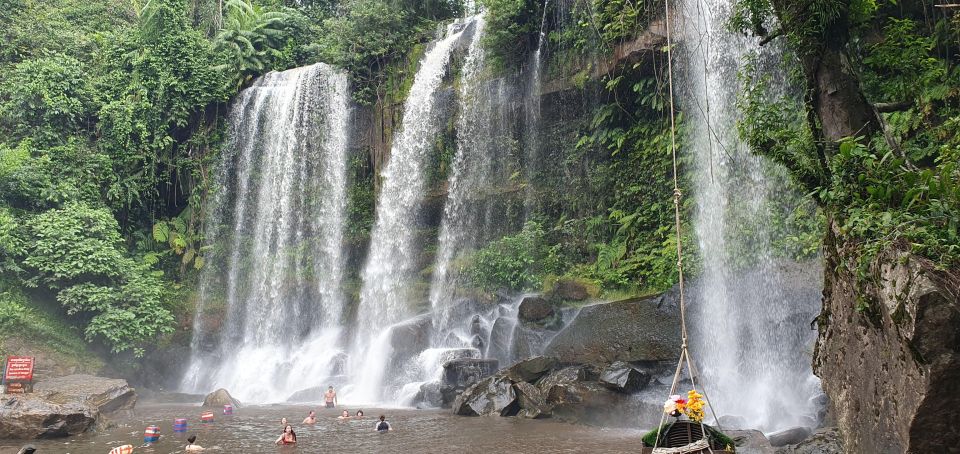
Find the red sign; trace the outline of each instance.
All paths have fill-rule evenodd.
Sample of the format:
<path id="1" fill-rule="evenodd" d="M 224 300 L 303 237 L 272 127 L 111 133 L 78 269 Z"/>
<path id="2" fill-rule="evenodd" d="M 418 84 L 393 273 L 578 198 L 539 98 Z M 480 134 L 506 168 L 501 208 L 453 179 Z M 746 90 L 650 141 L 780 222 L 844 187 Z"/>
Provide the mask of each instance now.
<path id="1" fill-rule="evenodd" d="M 12 381 L 31 381 L 33 377 L 34 361 L 33 357 L 10 356 L 8 358 L 5 373 L 5 379 L 7 382 Z"/>
<path id="2" fill-rule="evenodd" d="M 26 386 L 22 383 L 7 383 L 5 392 L 8 394 L 17 394 L 26 392 Z"/>

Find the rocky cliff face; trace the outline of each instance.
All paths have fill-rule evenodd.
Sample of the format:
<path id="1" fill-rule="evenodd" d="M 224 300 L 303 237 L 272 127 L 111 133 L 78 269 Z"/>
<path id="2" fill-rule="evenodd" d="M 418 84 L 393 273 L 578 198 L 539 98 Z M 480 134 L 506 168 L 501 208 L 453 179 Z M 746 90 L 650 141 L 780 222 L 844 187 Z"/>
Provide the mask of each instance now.
<path id="1" fill-rule="evenodd" d="M 836 242 L 837 234 L 833 231 L 825 243 L 826 254 L 824 304 L 820 319 L 820 331 L 813 365 L 830 397 L 834 417 L 843 434 L 848 452 L 871 453 L 909 453 L 960 452 L 960 314 L 960 272 L 936 269 L 931 262 L 913 256 L 903 248 L 887 251 L 875 260 L 865 279 L 857 279 L 856 246 Z"/>

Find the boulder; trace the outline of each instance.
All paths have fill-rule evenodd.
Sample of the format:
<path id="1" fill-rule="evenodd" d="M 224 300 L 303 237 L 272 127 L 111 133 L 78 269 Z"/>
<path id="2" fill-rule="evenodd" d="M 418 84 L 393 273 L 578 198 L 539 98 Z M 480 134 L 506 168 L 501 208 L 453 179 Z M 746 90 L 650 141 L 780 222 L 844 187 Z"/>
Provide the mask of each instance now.
<path id="1" fill-rule="evenodd" d="M 105 378 L 82 374 L 54 378 L 38 382 L 34 387 L 35 394 L 39 395 L 44 394 L 46 399 L 55 403 L 66 403 L 79 401 L 94 408 L 100 413 L 109 413 L 114 411 L 131 409 L 136 405 L 137 397 L 135 390 L 129 386 L 126 380 Z"/>
<path id="2" fill-rule="evenodd" d="M 599 375 L 599 382 L 608 388 L 615 391 L 630 394 L 638 392 L 647 386 L 651 378 L 650 374 L 640 370 L 625 362 L 617 361 L 605 367 Z"/>
<path id="3" fill-rule="evenodd" d="M 236 408 L 240 408 L 241 404 L 238 400 L 234 399 L 226 389 L 221 388 L 208 394 L 205 398 L 202 405 L 204 407 L 212 407 L 216 408 L 229 404 Z"/>
<path id="4" fill-rule="evenodd" d="M 616 361 L 635 362 L 676 360 L 681 343 L 678 314 L 675 308 L 658 307 L 659 298 L 632 299 L 584 306 L 574 319 L 551 340 L 544 351 L 544 355 L 555 356 L 562 362 L 596 364 L 608 364 Z"/>
<path id="5" fill-rule="evenodd" d="M 449 386 L 466 388 L 476 383 L 481 379 L 491 376 L 498 370 L 498 361 L 494 359 L 466 358 L 452 359 L 443 364 L 443 384 Z"/>
<path id="6" fill-rule="evenodd" d="M 482 416 L 489 415 L 514 416 L 519 410 L 516 393 L 510 380 L 502 376 L 491 376 L 471 386 L 458 396 L 453 405 L 454 414 L 465 416 Z"/>
<path id="7" fill-rule="evenodd" d="M 539 388 L 527 382 L 518 382 L 514 384 L 514 389 L 518 399 L 520 410 L 517 416 L 532 419 L 550 417 L 551 406 L 547 404 Z"/>
<path id="8" fill-rule="evenodd" d="M 516 382 L 525 382 L 534 383 L 553 369 L 558 363 L 556 358 L 542 356 L 539 356 L 520 361 L 509 367 L 505 372 L 506 376 Z"/>
<path id="9" fill-rule="evenodd" d="M 792 428 L 776 432 L 769 435 L 767 437 L 773 447 L 780 447 L 792 444 L 800 443 L 812 435 L 813 430 L 807 427 L 795 427 Z"/>
<path id="10" fill-rule="evenodd" d="M 507 317 L 501 316 L 494 321 L 490 334 L 490 340 L 487 351 L 487 356 L 498 359 L 502 364 L 509 364 L 513 358 L 513 349 L 514 331 L 517 324 L 515 320 Z"/>
<path id="11" fill-rule="evenodd" d="M 551 408 L 553 417 L 567 422 L 616 427 L 632 426 L 636 424 L 634 412 L 629 409 L 629 396 L 614 392 L 596 382 L 583 381 L 551 386 L 545 396 L 546 402 Z"/>
<path id="12" fill-rule="evenodd" d="M 559 386 L 567 386 L 577 382 L 588 381 L 596 377 L 595 371 L 590 367 L 582 365 L 568 366 L 555 370 L 551 373 L 540 380 L 537 385 L 545 395 L 549 394 L 552 388 Z"/>
<path id="13" fill-rule="evenodd" d="M 92 407 L 80 401 L 57 403 L 53 403 L 36 394 L 28 394 L 20 396 L 5 398 L 0 409 L 0 439 L 8 438 L 19 439 L 50 438 L 63 437 L 82 433 L 95 425 L 99 416 L 97 411 Z"/>
<path id="14" fill-rule="evenodd" d="M 900 452 L 921 453 L 950 452 L 960 447 L 960 431 L 956 428 L 960 417 L 960 320 L 960 272 L 941 268 L 928 260 L 911 254 L 908 246 L 895 246 L 877 255 L 864 277 L 857 271 L 862 247 L 855 242 L 843 243 L 839 225 L 833 225 L 827 235 L 839 242 L 829 248 L 825 273 L 823 309 L 819 317 L 819 335 L 814 352 L 813 366 L 830 401 L 831 412 L 848 452 Z"/>
<path id="15" fill-rule="evenodd" d="M 443 373 L 439 390 L 441 397 L 441 407 L 448 407 L 460 393 L 481 380 L 492 375 L 498 370 L 499 362 L 495 359 L 461 358 L 448 361 L 443 364 Z"/>
<path id="16" fill-rule="evenodd" d="M 543 349 L 548 337 L 546 330 L 535 325 L 524 325 L 518 323 L 513 332 L 511 351 L 511 358 L 522 359 L 544 354 Z"/>
<path id="17" fill-rule="evenodd" d="M 532 323 L 540 322 L 556 315 L 553 305 L 546 299 L 540 296 L 526 296 L 520 303 L 518 311 L 518 318 L 521 322 Z"/>
<path id="18" fill-rule="evenodd" d="M 728 430 L 724 426 L 724 433 L 732 439 L 733 439 L 736 446 L 736 452 L 740 454 L 775 454 L 775 449 L 763 433 L 757 430 Z"/>
<path id="19" fill-rule="evenodd" d="M 417 408 L 439 408 L 445 406 L 449 406 L 449 402 L 444 403 L 444 397 L 442 393 L 442 384 L 438 381 L 433 381 L 431 382 L 424 383 L 420 386 L 419 391 L 414 399 Z"/>
<path id="20" fill-rule="evenodd" d="M 836 427 L 830 427 L 826 428 L 822 428 L 813 433 L 809 438 L 796 444 L 782 447 L 776 449 L 775 454 L 842 454 L 847 452 L 844 447 L 843 439 L 839 431 Z"/>
<path id="21" fill-rule="evenodd" d="M 35 384 L 33 393 L 13 396 L 4 396 L 0 410 L 0 438 L 16 438 L 20 439 L 60 437 L 79 434 L 90 429 L 107 414 L 121 410 L 133 409 L 137 399 L 134 389 L 129 386 L 125 380 L 104 378 L 87 375 L 71 375 L 42 381 Z"/>
<path id="22" fill-rule="evenodd" d="M 398 323 L 388 328 L 388 344 L 392 349 L 390 375 L 396 375 L 409 360 L 417 356 L 421 352 L 429 348 L 433 330 L 431 314 L 426 313 Z"/>

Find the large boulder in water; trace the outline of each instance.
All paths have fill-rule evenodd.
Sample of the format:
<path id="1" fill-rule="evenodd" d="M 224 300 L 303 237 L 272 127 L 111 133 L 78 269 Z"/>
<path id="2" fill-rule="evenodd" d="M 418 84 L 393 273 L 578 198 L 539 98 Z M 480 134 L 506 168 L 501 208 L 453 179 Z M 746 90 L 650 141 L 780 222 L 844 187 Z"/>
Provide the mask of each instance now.
<path id="1" fill-rule="evenodd" d="M 599 382 L 611 390 L 630 394 L 635 393 L 643 389 L 650 381 L 650 375 L 623 361 L 617 361 L 604 368 L 600 374 L 599 378 Z"/>
<path id="2" fill-rule="evenodd" d="M 534 383 L 553 369 L 558 363 L 557 359 L 552 357 L 539 356 L 520 361 L 514 364 L 504 371 L 505 375 L 515 382 L 527 382 Z"/>
<path id="3" fill-rule="evenodd" d="M 811 436 L 813 432 L 812 429 L 805 427 L 795 427 L 773 433 L 767 436 L 770 443 L 773 447 L 781 447 L 786 445 L 799 443 L 805 440 Z"/>
<path id="4" fill-rule="evenodd" d="M 650 362 L 677 359 L 681 343 L 678 311 L 660 304 L 660 298 L 632 299 L 584 306 L 575 318 L 549 342 L 543 354 L 557 357 L 561 362 L 596 364 L 608 364 L 615 361 L 638 362 Z"/>
<path id="5" fill-rule="evenodd" d="M 520 410 L 517 416 L 531 419 L 549 417 L 552 407 L 548 404 L 539 388 L 527 382 L 518 382 L 514 384 L 515 392 L 518 398 L 518 402 Z"/>
<path id="6" fill-rule="evenodd" d="M 443 363 L 443 373 L 440 388 L 442 407 L 449 406 L 460 393 L 481 380 L 496 373 L 499 363 L 496 359 L 460 358 Z"/>
<path id="7" fill-rule="evenodd" d="M 226 389 L 220 388 L 206 396 L 202 405 L 204 407 L 220 407 L 229 404 L 236 408 L 241 406 L 240 402 L 232 397 Z"/>
<path id="8" fill-rule="evenodd" d="M 78 434 L 88 430 L 100 421 L 103 416 L 116 411 L 132 409 L 137 399 L 135 391 L 123 379 L 111 379 L 86 375 L 71 375 L 42 381 L 35 384 L 33 393 L 21 395 L 5 396 L 0 405 L 0 438 L 17 438 L 21 439 L 58 437 Z"/>
<path id="9" fill-rule="evenodd" d="M 797 443 L 777 448 L 775 454 L 842 454 L 846 452 L 841 434 L 836 427 L 820 428 L 806 439 Z"/>
<path id="10" fill-rule="evenodd" d="M 763 433 L 757 430 L 731 430 L 726 426 L 722 426 L 725 435 L 729 436 L 734 442 L 736 448 L 736 452 L 742 454 L 775 454 L 775 449 Z"/>
<path id="11" fill-rule="evenodd" d="M 514 416 L 519 410 L 516 393 L 510 380 L 502 376 L 491 376 L 471 386 L 457 397 L 453 405 L 454 414 L 465 416 L 482 416 L 489 415 Z"/>

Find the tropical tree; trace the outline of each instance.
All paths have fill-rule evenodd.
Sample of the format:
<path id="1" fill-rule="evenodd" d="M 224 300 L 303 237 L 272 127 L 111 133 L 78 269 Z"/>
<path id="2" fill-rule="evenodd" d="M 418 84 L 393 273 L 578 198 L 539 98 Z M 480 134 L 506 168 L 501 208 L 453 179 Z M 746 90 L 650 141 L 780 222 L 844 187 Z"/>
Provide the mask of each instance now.
<path id="1" fill-rule="evenodd" d="M 266 69 L 283 44 L 282 39 L 285 34 L 284 23 L 289 18 L 287 14 L 277 11 L 269 11 L 247 0 L 227 0 L 226 7 L 225 25 L 215 37 L 215 45 L 217 50 L 226 54 L 229 58 L 226 68 L 234 77 L 231 83 L 240 86 Z"/>

